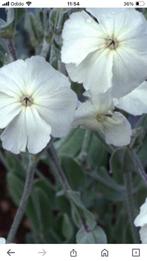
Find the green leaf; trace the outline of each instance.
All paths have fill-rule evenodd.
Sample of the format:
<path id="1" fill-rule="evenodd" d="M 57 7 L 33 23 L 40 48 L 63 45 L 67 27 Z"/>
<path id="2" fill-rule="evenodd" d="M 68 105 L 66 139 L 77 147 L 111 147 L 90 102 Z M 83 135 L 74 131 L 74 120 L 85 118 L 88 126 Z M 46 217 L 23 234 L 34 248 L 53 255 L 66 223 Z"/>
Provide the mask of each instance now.
<path id="1" fill-rule="evenodd" d="M 107 238 L 105 233 L 101 227 L 97 226 L 91 231 L 87 231 L 82 227 L 78 232 L 76 236 L 76 242 L 80 244 L 103 244 L 107 243 Z"/>
<path id="2" fill-rule="evenodd" d="M 93 229 L 95 227 L 96 223 L 96 221 L 94 215 L 86 208 L 81 200 L 80 193 L 78 192 L 72 191 L 68 191 L 68 194 L 67 192 L 68 197 L 71 201 L 71 207 L 73 208 L 72 212 L 72 214 L 74 210 L 74 214 L 77 219 L 78 221 L 79 222 L 75 225 L 79 226 L 81 223 L 80 216 L 79 218 L 78 212 L 80 213 L 82 218 L 84 222 L 88 228 Z M 76 206 L 77 208 L 74 207 Z"/>
<path id="3" fill-rule="evenodd" d="M 72 219 L 76 227 L 80 228 L 82 226 L 82 222 L 81 219 L 80 214 L 76 206 L 72 203 L 71 204 L 71 213 Z"/>
<path id="4" fill-rule="evenodd" d="M 7 176 L 7 180 L 8 184 L 9 192 L 16 205 L 18 205 L 20 201 L 20 198 L 22 194 L 24 186 L 23 180 L 19 177 L 17 176 L 12 172 L 10 173 L 8 173 Z"/>
<path id="5" fill-rule="evenodd" d="M 52 209 L 54 205 L 53 195 L 49 189 L 48 185 L 43 181 L 39 180 L 34 183 L 34 184 L 31 196 L 28 201 L 27 209 L 26 210 L 26 214 L 29 219 L 31 222 L 34 235 L 34 238 L 36 238 L 38 242 L 43 243 L 50 242 L 50 230 L 53 226 L 54 220 Z M 9 190 L 11 196 L 17 206 L 19 205 L 20 199 L 23 191 L 24 185 L 24 181 L 21 176 L 17 176 L 15 172 L 13 172 L 8 174 L 7 178 Z"/>
<path id="6" fill-rule="evenodd" d="M 77 161 L 70 157 L 64 156 L 62 156 L 61 159 L 61 165 L 68 179 L 70 184 L 71 184 L 73 189 L 77 190 L 82 188 L 85 182 L 85 174 L 81 167 Z"/>
<path id="7" fill-rule="evenodd" d="M 65 213 L 63 216 L 62 231 L 63 234 L 67 242 L 73 237 L 74 230 L 73 229 L 73 225 L 71 221 L 70 220 L 69 216 Z"/>
<path id="8" fill-rule="evenodd" d="M 127 147 L 123 147 L 125 148 L 115 150 L 111 157 L 110 162 L 110 168 L 114 178 L 116 180 L 120 183 L 124 183 L 123 178 L 123 173 L 126 172 L 135 171 L 134 165 L 131 158 L 129 149 Z"/>
<path id="9" fill-rule="evenodd" d="M 91 167 L 92 165 L 95 169 L 96 166 L 100 167 L 101 166 L 106 166 L 106 165 L 108 161 L 108 152 L 107 152 L 105 147 L 103 143 L 99 140 L 98 139 L 94 134 L 92 137 L 92 142 L 91 140 L 90 146 L 88 150 L 88 160 L 90 164 Z"/>
<path id="10" fill-rule="evenodd" d="M 27 32 L 28 32 L 29 36 L 29 40 L 32 46 L 38 51 L 38 48 L 40 48 L 40 44 L 42 43 L 44 35 L 44 30 L 40 14 L 43 12 L 39 9 L 37 11 L 37 9 L 33 11 L 35 12 L 26 12 L 25 14 L 25 18 L 24 27 Z"/>
<path id="11" fill-rule="evenodd" d="M 103 167 L 99 169 L 95 171 L 94 171 L 89 174 L 92 179 L 93 177 L 94 182 L 93 189 L 95 188 L 95 193 L 96 195 L 97 191 L 102 194 L 103 197 L 108 200 L 112 200 L 113 202 L 122 201 L 124 200 L 124 196 L 125 190 L 124 186 L 117 183 L 113 176 L 111 177 L 106 170 Z M 94 197 L 95 199 L 95 194 Z"/>
<path id="12" fill-rule="evenodd" d="M 24 17 L 26 10 L 25 8 L 16 8 L 15 11 L 15 22 L 16 24 L 20 22 L 23 17 Z"/>
<path id="13" fill-rule="evenodd" d="M 69 190 L 68 189 L 67 194 L 68 198 L 78 207 L 82 209 L 85 209 L 85 207 L 82 202 L 81 200 L 80 193 L 75 191 Z"/>
<path id="14" fill-rule="evenodd" d="M 74 130 L 64 139 L 59 140 L 61 141 L 55 143 L 55 145 L 58 150 L 59 156 L 64 156 L 62 155 L 68 156 L 75 157 L 80 153 L 81 147 L 82 144 L 85 131 L 85 130 L 78 128 Z"/>
<path id="15" fill-rule="evenodd" d="M 45 242 L 49 242 L 49 233 L 51 226 L 52 228 L 52 223 L 53 219 L 51 205 L 50 207 L 48 195 L 46 194 L 44 190 L 37 186 L 34 186 L 31 197 L 28 204 L 27 210 L 27 214 L 29 218 L 31 221 L 34 232 L 40 240 L 40 242 L 47 243 Z"/>

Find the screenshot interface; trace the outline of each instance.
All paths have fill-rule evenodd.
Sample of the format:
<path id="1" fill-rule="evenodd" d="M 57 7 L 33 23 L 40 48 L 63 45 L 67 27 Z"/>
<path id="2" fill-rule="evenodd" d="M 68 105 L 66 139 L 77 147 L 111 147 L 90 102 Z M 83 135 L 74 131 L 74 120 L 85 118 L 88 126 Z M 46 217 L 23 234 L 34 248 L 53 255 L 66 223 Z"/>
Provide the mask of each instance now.
<path id="1" fill-rule="evenodd" d="M 138 260 L 145 261 L 147 257 L 147 108 L 147 3 L 143 1 L 120 2 L 94 1 L 37 1 L 0 1 L 0 8 L 0 260 L 4 261 L 9 259 L 18 260 L 32 256 L 38 261 L 43 259 L 48 260 L 74 261 L 101 260 Z"/>

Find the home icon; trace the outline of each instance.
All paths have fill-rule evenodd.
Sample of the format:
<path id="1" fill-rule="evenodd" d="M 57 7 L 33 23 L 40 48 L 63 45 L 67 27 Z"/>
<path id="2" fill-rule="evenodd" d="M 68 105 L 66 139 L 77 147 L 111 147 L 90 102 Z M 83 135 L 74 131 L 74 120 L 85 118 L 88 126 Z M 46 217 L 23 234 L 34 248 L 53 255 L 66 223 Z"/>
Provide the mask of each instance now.
<path id="1" fill-rule="evenodd" d="M 101 252 L 101 257 L 108 257 L 109 255 L 109 251 L 107 249 L 103 249 Z"/>

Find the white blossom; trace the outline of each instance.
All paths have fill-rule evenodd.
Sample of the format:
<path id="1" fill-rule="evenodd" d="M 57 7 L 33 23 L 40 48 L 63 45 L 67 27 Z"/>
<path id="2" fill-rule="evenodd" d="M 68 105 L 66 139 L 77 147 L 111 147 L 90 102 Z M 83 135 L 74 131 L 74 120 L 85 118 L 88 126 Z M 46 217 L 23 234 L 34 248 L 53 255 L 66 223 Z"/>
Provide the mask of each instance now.
<path id="1" fill-rule="evenodd" d="M 2 237 L 0 237 L 0 244 L 6 244 L 6 239 Z"/>
<path id="2" fill-rule="evenodd" d="M 145 113 L 147 113 L 147 83 L 145 80 L 144 82 L 131 92 L 128 94 L 124 96 L 119 99 L 114 99 L 114 102 L 117 108 L 121 109 L 135 116 L 137 116 L 141 115 Z"/>
<path id="3" fill-rule="evenodd" d="M 144 203 L 140 208 L 140 212 L 136 218 L 134 222 L 135 226 L 140 227 L 141 227 L 139 232 L 140 234 L 141 242 L 146 244 L 147 242 L 147 197 Z"/>
<path id="4" fill-rule="evenodd" d="M 123 12 L 129 11 L 131 9 L 119 8 L 88 8 L 85 10 L 90 13 L 96 17 L 97 15 L 100 19 L 100 16 L 104 16 L 105 17 L 106 15 L 109 16 L 115 15 Z"/>
<path id="5" fill-rule="evenodd" d="M 35 154 L 39 152 L 47 145 L 50 140 L 51 135 L 55 137 L 61 137 L 67 134 L 71 126 L 77 101 L 76 95 L 70 88 L 70 83 L 67 77 L 66 77 L 56 70 L 42 57 L 38 56 L 33 57 L 25 60 L 18 60 L 4 66 L 0 70 L 0 128 L 4 129 L 1 135 L 2 144 L 3 148 L 16 154 L 28 150 L 30 153 Z"/>
<path id="6" fill-rule="evenodd" d="M 79 104 L 79 106 L 76 111 L 75 118 L 73 125 L 74 127 L 79 126 L 97 131 L 101 134 L 102 134 L 106 142 L 106 143 L 111 144 L 115 146 L 123 146 L 129 144 L 130 142 L 131 135 L 132 133 L 130 124 L 126 118 L 119 112 L 114 111 L 114 108 L 112 98 L 109 92 L 104 94 L 94 95 L 93 94 L 89 96 L 87 100 L 84 102 Z"/>
<path id="7" fill-rule="evenodd" d="M 147 78 L 147 23 L 142 13 L 139 12 L 133 9 L 125 9 L 117 12 L 112 9 L 108 14 L 108 10 L 92 9 L 87 9 L 87 11 L 82 11 L 71 14 L 70 18 L 65 22 L 62 36 L 63 38 L 63 45 L 61 54 L 62 60 L 65 64 L 69 75 L 72 80 L 76 82 L 83 83 L 85 90 L 96 89 L 98 93 L 103 93 L 111 88 L 113 97 L 120 97 L 127 94 L 135 88 Z"/>

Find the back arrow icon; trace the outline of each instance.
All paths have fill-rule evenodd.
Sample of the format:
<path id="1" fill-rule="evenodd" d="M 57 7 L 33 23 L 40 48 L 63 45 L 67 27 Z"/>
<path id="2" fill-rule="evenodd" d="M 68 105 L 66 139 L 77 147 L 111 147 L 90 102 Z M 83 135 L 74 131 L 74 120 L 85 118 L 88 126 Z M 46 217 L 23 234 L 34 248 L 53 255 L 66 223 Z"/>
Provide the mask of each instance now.
<path id="1" fill-rule="evenodd" d="M 11 250 L 10 248 L 7 252 L 7 253 L 10 257 L 13 253 L 14 254 L 16 253 L 12 251 Z"/>
<path id="2" fill-rule="evenodd" d="M 43 256 L 47 253 L 43 248 L 42 251 L 41 251 L 37 253 Z"/>

